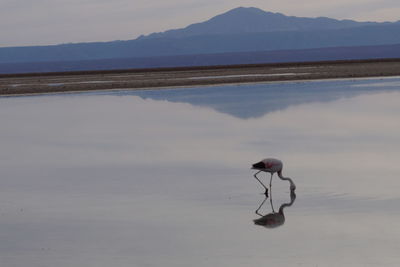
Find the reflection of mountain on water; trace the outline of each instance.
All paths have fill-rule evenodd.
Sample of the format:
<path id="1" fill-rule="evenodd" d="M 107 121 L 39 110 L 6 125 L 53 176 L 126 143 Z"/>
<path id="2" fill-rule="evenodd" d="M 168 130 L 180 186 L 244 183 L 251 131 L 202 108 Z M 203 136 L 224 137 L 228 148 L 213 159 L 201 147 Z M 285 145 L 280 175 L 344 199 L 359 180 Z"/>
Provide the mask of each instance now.
<path id="1" fill-rule="evenodd" d="M 227 85 L 207 87 L 188 88 L 182 89 L 136 91 L 131 94 L 146 98 L 150 98 L 156 100 L 165 100 L 173 102 L 183 102 L 198 106 L 210 107 L 220 112 L 244 119 L 260 117 L 268 113 L 288 108 L 289 106 L 315 102 L 327 102 L 336 100 L 342 98 L 352 97 L 370 92 L 375 92 L 385 90 L 399 90 L 398 87 L 372 86 L 368 85 L 378 82 L 388 82 L 399 81 L 399 78 L 391 78 L 383 80 L 376 79 L 349 81 L 351 80 L 332 81 L 294 82 L 270 84 L 257 84 Z"/>

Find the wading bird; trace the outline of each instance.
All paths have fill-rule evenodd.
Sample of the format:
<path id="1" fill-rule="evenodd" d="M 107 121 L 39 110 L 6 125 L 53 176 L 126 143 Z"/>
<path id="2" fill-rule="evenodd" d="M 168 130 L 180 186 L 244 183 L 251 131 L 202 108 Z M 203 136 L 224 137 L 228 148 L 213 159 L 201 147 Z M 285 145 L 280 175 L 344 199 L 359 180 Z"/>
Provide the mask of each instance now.
<path id="1" fill-rule="evenodd" d="M 266 158 L 268 159 L 263 159 L 263 160 L 252 165 L 252 169 L 259 170 L 258 172 L 254 174 L 254 176 L 265 189 L 265 193 L 267 196 L 268 192 L 268 189 L 260 180 L 257 176 L 258 173 L 263 172 L 267 172 L 271 174 L 270 182 L 270 186 L 271 188 L 272 178 L 274 173 L 277 173 L 280 179 L 289 181 L 290 185 L 290 190 L 293 191 L 297 188 L 296 187 L 292 180 L 290 178 L 282 176 L 282 171 L 283 165 L 281 161 L 277 159 L 271 158 Z"/>

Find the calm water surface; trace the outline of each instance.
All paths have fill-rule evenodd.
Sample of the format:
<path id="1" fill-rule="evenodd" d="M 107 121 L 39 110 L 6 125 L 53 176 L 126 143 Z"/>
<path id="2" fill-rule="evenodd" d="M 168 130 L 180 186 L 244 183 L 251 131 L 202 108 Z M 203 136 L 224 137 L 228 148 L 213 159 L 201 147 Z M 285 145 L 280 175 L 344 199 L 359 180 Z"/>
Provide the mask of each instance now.
<path id="1" fill-rule="evenodd" d="M 294 83 L 219 86 L 200 88 L 55 95 L 49 96 L 0 98 L 0 266 L 60 267 L 75 266 L 301 266 L 400 266 L 400 196 L 400 78 L 348 81 L 321 81 Z M 274 177 L 271 198 L 265 199 L 262 188 L 252 176 L 251 164 L 263 158 L 274 156 L 284 161 L 284 175 L 291 177 L 297 185 L 296 195 L 290 195 L 289 184 Z M 267 175 L 260 175 L 268 184 Z"/>

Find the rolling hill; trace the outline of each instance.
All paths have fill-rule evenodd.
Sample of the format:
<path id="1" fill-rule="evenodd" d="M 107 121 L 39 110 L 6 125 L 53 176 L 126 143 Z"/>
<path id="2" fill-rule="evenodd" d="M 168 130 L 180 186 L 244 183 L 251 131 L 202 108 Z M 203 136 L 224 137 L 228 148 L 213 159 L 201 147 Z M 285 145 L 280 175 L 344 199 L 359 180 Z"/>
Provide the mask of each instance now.
<path id="1" fill-rule="evenodd" d="M 312 18 L 303 18 L 268 12 L 255 8 L 244 8 L 240 7 L 214 17 L 207 21 L 190 25 L 185 28 L 150 34 L 133 40 L 121 41 L 66 44 L 46 46 L 10 47 L 0 48 L 0 64 L 4 70 L 8 66 L 37 65 L 51 63 L 55 66 L 67 65 L 73 62 L 86 62 L 99 61 L 114 62 L 116 68 L 124 68 L 123 64 L 118 66 L 117 62 L 133 61 L 146 63 L 146 59 L 151 59 L 151 62 L 161 61 L 168 57 L 172 65 L 177 65 L 175 61 L 182 57 L 186 58 L 186 65 L 198 65 L 199 60 L 202 56 L 206 58 L 213 54 L 235 56 L 246 54 L 252 57 L 260 53 L 269 53 L 270 58 L 274 56 L 273 51 L 292 51 L 330 49 L 330 55 L 337 54 L 340 59 L 346 59 L 337 52 L 332 52 L 332 49 L 339 48 L 364 47 L 386 47 L 384 57 L 398 57 L 396 50 L 391 49 L 400 43 L 400 22 L 359 22 L 351 20 L 338 20 L 324 17 Z M 218 64 L 229 64 L 229 60 L 223 60 L 224 56 L 219 56 Z M 370 58 L 365 53 L 358 58 Z M 309 61 L 316 60 L 310 53 Z M 248 57 L 242 63 L 249 63 Z M 72 66 L 70 70 L 77 70 Z M 155 63 L 152 67 L 161 64 Z M 270 62 L 268 58 L 263 61 Z M 196 58 L 197 63 L 192 60 Z"/>

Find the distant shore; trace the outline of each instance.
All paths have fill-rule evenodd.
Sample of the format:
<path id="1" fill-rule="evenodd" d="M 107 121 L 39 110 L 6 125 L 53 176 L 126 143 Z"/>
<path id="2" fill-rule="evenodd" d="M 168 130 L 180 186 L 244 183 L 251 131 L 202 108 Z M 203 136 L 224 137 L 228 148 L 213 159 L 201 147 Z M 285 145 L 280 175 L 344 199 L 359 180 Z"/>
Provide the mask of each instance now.
<path id="1" fill-rule="evenodd" d="M 220 66 L 188 67 L 172 68 L 97 71 L 63 72 L 55 73 L 6 74 L 0 75 L 0 95 L 19 95 L 66 92 L 75 92 L 99 90 L 126 89 L 138 90 L 142 89 L 171 87 L 215 85 L 222 84 L 232 84 L 266 82 L 297 81 L 323 79 L 354 78 L 400 76 L 400 59 L 380 59 L 375 60 L 360 60 L 288 63 Z"/>

